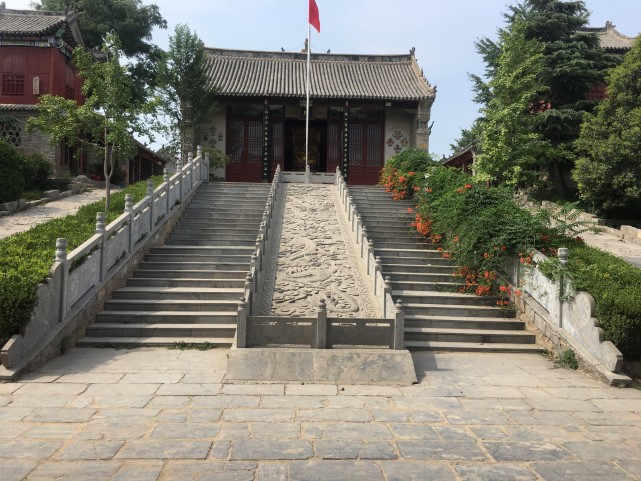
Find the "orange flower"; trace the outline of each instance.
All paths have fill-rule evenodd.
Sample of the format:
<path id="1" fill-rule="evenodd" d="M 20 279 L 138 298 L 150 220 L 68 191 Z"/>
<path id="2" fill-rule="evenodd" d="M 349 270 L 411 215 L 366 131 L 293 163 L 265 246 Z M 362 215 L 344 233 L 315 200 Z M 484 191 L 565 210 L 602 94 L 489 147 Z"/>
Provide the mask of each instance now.
<path id="1" fill-rule="evenodd" d="M 514 291 L 514 294 L 518 296 L 522 295 L 522 291 L 517 289 L 517 290 Z"/>
<path id="2" fill-rule="evenodd" d="M 502 292 L 506 292 L 508 290 L 507 286 L 503 285 L 502 284 L 499 288 L 500 291 Z"/>
<path id="3" fill-rule="evenodd" d="M 414 176 L 415 174 L 415 172 L 411 171 L 409 173 L 408 171 L 408 176 Z"/>
<path id="4" fill-rule="evenodd" d="M 472 189 L 472 184 L 469 184 L 469 183 L 465 185 L 464 188 L 470 190 L 468 189 Z"/>
<path id="5" fill-rule="evenodd" d="M 414 212 L 412 208 L 410 207 L 407 208 L 407 213 L 411 213 L 410 214 Z"/>

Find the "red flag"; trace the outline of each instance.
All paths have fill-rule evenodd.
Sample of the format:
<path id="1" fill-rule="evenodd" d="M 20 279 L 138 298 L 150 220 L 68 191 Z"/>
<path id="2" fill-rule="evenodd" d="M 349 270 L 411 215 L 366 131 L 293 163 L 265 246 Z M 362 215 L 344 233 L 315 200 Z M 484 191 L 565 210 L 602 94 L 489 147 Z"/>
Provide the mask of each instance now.
<path id="1" fill-rule="evenodd" d="M 320 21 L 319 10 L 315 0 L 309 0 L 309 22 L 320 34 Z"/>

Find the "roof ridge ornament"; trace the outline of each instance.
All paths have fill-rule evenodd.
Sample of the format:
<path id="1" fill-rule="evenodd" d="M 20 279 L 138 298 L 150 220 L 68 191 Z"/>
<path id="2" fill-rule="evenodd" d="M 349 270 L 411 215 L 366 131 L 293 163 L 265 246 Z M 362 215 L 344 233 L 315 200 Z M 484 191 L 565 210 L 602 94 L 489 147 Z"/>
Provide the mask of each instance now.
<path id="1" fill-rule="evenodd" d="M 415 47 L 411 47 L 410 51 L 410 55 L 413 56 L 415 55 Z"/>

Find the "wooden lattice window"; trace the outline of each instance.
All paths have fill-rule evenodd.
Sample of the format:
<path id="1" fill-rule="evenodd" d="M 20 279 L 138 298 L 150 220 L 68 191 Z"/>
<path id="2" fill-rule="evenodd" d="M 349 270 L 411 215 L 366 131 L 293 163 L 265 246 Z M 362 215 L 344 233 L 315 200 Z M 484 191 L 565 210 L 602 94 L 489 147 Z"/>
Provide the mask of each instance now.
<path id="1" fill-rule="evenodd" d="M 25 95 L 25 76 L 23 75 L 4 74 L 2 77 L 2 94 L 9 96 L 20 96 Z"/>

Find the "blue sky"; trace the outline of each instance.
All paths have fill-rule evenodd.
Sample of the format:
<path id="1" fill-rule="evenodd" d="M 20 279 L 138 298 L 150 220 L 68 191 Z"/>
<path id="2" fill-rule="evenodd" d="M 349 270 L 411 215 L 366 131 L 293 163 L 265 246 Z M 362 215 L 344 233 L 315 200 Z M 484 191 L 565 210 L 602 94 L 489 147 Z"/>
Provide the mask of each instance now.
<path id="1" fill-rule="evenodd" d="M 312 32 L 312 51 L 325 52 L 329 49 L 334 53 L 388 54 L 408 53 L 411 47 L 416 47 L 416 57 L 427 78 L 438 90 L 432 113 L 433 127 L 429 149 L 438 156 L 450 154 L 449 144 L 459 135 L 461 127 L 468 127 L 478 114 L 478 106 L 474 104 L 467 73 L 482 73 L 483 66 L 474 49 L 474 40 L 484 36 L 494 38 L 497 28 L 503 25 L 502 13 L 511 2 L 503 0 L 316 0 L 320 11 L 321 33 Z M 300 50 L 307 35 L 307 0 L 158 0 L 154 2 L 143 0 L 143 3 L 156 3 L 169 25 L 169 30 L 155 32 L 154 41 L 166 49 L 169 35 L 177 23 L 185 23 L 202 38 L 206 46 L 213 47 L 255 50 Z M 607 19 L 612 21 L 619 32 L 633 37 L 641 32 L 641 0 L 586 0 L 586 6 L 592 12 L 590 26 L 604 26 Z M 8 8 L 29 9 L 30 0 L 5 0 Z"/>

